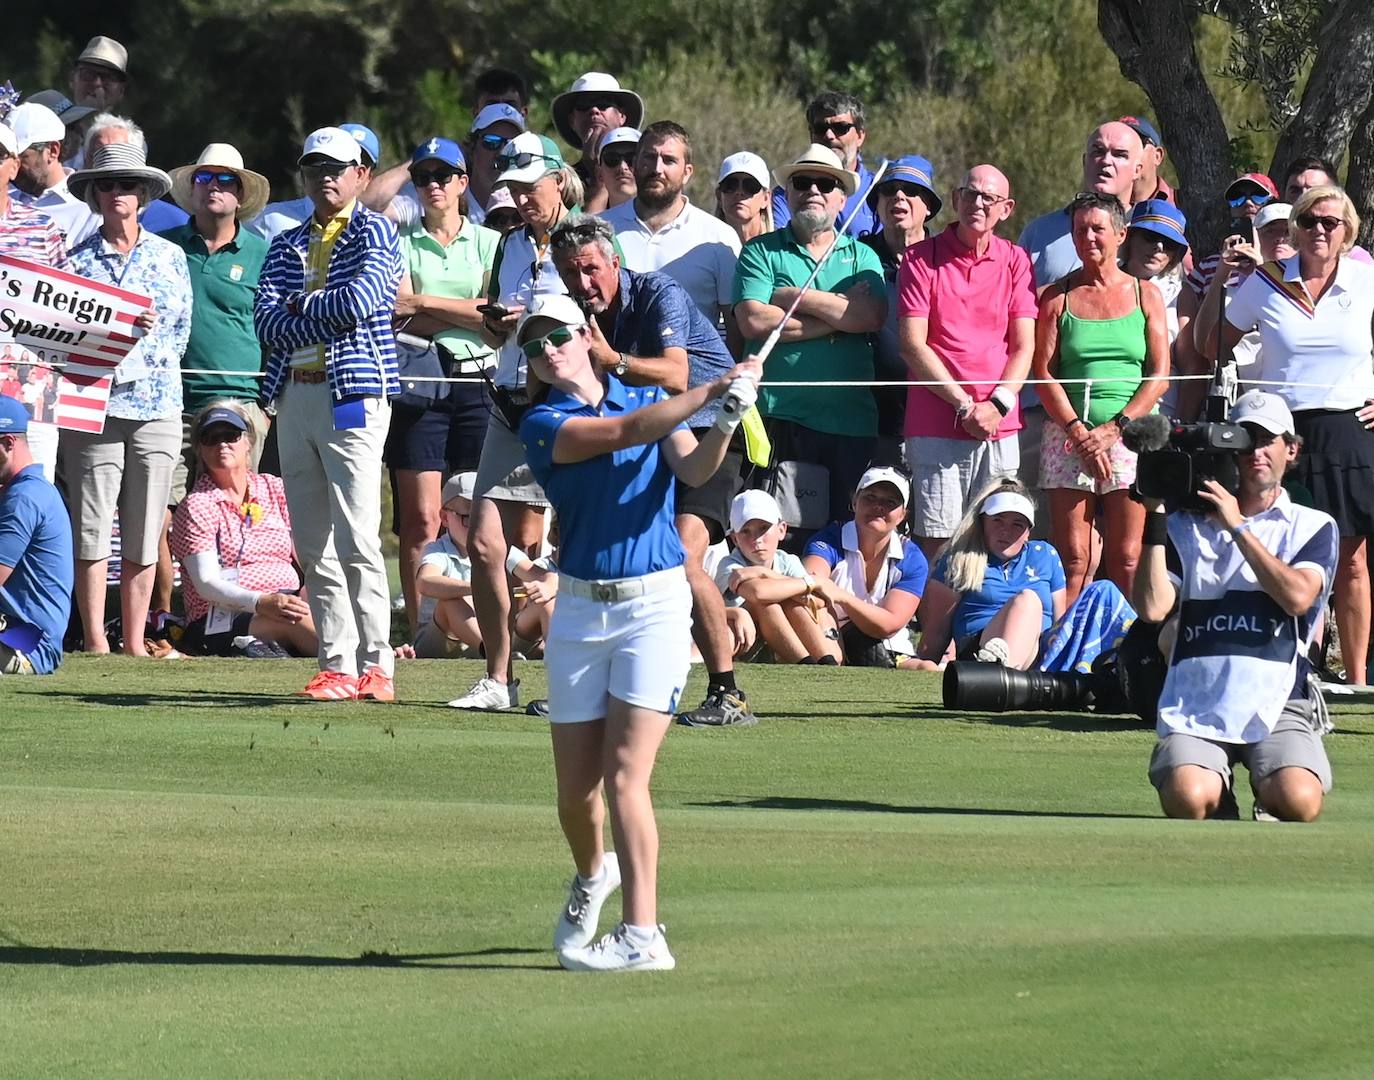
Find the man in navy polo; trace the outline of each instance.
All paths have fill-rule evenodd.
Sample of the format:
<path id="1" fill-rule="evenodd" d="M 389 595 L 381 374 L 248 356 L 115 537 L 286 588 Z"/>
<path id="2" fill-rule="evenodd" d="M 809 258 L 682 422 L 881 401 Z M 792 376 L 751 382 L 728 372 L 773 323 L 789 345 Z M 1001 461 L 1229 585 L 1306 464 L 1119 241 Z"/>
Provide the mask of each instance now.
<path id="1" fill-rule="evenodd" d="M 857 206 L 859 210 L 845 233 L 855 237 L 879 231 L 881 224 L 874 208 L 863 201 L 871 185 L 873 174 L 862 162 L 861 149 L 866 137 L 865 109 L 861 101 L 852 95 L 835 91 L 826 91 L 817 96 L 806 108 L 806 120 L 811 143 L 827 146 L 838 156 L 845 169 L 858 174 L 859 180 L 855 194 L 849 196 L 837 219 L 837 228 Z M 787 191 L 780 186 L 773 188 L 772 210 L 775 229 L 783 229 L 792 218 Z"/>
<path id="2" fill-rule="evenodd" d="M 0 395 L 0 675 L 52 673 L 61 663 L 63 637 L 69 621 L 74 572 L 71 524 L 65 507 L 55 487 L 44 478 L 41 466 L 35 463 L 27 443 L 28 413 L 20 401 Z"/>
<path id="3" fill-rule="evenodd" d="M 621 266 L 612 225 L 588 214 L 570 214 L 552 231 L 551 256 L 570 295 L 589 313 L 590 353 L 594 362 L 631 385 L 656 385 L 675 393 L 716 379 L 734 364 L 715 327 L 681 286 L 664 272 L 633 272 Z M 723 538 L 728 526 L 730 504 L 740 488 L 742 454 L 732 449 L 712 479 L 697 489 L 677 483 L 675 522 L 687 553 L 686 570 L 693 597 L 693 635 L 708 668 L 708 696 L 701 707 L 678 717 L 688 725 L 717 726 L 754 723 L 744 693 L 735 686 L 733 667 L 735 643 L 727 623 L 723 597 L 703 566 L 708 545 Z M 719 402 L 712 401 L 687 421 L 698 437 L 714 425 Z"/>

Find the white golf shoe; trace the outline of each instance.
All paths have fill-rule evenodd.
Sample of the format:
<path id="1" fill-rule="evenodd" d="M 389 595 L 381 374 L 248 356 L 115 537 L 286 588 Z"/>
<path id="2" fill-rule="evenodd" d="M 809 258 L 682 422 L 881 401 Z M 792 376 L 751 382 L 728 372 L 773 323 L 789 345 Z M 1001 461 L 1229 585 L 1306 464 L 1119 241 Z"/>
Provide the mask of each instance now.
<path id="1" fill-rule="evenodd" d="M 517 708 L 519 703 L 518 689 L 519 679 L 508 685 L 484 675 L 466 694 L 447 703 L 449 707 L 468 710 L 491 711 L 502 711 Z"/>
<path id="2" fill-rule="evenodd" d="M 561 950 L 558 954 L 560 964 L 567 970 L 599 972 L 650 971 L 667 971 L 675 968 L 675 959 L 669 949 L 661 926 L 657 928 L 653 940 L 642 945 L 630 939 L 622 923 L 616 930 L 585 948 Z"/>
<path id="3" fill-rule="evenodd" d="M 555 950 L 580 949 L 590 944 L 595 937 L 602 908 L 606 900 L 622 883 L 617 854 L 608 850 L 603 856 L 602 879 L 599 883 L 589 883 L 576 874 L 570 883 L 568 898 L 555 927 L 553 941 Z"/>

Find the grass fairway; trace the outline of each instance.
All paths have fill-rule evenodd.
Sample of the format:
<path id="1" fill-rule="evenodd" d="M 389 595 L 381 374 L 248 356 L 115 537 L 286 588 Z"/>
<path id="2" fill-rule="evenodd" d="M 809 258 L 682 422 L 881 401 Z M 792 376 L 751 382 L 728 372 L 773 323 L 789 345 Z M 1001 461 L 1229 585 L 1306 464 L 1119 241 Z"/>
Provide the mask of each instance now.
<path id="1" fill-rule="evenodd" d="M 954 717 L 939 710 L 936 678 L 885 672 L 750 667 L 742 679 L 766 721 L 742 731 L 672 731 L 654 784 L 664 842 L 660 911 L 680 966 L 674 974 L 601 977 L 561 973 L 547 945 L 570 867 L 552 809 L 552 774 L 546 726 L 527 716 L 468 715 L 433 706 L 469 685 L 475 663 L 404 663 L 400 706 L 316 705 L 286 699 L 310 674 L 305 662 L 139 662 L 75 657 L 54 678 L 0 683 L 0 1078 L 612 1077 L 1369 1078 L 1374 1070 L 1374 713 L 1342 705 L 1328 746 L 1339 785 L 1314 826 L 1164 822 L 1144 775 L 1152 735 L 1139 725 L 1087 716 Z M 541 691 L 542 669 L 522 664 L 526 699 Z"/>

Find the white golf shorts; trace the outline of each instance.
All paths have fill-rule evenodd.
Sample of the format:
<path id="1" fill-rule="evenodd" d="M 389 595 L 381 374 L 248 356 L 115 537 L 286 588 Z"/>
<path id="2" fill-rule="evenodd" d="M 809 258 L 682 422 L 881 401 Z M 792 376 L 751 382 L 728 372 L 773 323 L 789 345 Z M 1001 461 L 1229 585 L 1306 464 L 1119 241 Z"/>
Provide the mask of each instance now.
<path id="1" fill-rule="evenodd" d="M 658 572 L 671 577 L 666 585 L 640 596 L 614 602 L 601 602 L 560 589 L 545 649 L 551 723 L 582 723 L 606 717 L 611 696 L 637 707 L 668 714 L 675 713 L 690 667 L 692 597 L 683 568 Z"/>

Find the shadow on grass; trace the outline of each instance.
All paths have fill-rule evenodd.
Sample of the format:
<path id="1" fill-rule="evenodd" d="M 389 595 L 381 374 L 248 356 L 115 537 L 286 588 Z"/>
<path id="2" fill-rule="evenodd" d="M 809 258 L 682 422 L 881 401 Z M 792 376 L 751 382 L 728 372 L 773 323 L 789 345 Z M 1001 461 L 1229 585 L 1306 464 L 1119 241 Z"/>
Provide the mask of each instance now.
<path id="1" fill-rule="evenodd" d="M 724 799 L 708 802 L 688 802 L 683 805 L 705 808 L 733 809 L 832 811 L 896 814 L 1052 818 L 1134 819 L 1157 818 L 1154 814 L 1032 810 L 971 807 L 910 806 L 859 800 L 772 796 L 747 799 Z"/>
<path id="2" fill-rule="evenodd" d="M 939 722 L 983 724 L 1021 728 L 1042 728 L 1070 732 L 1117 732 L 1152 730 L 1152 726 L 1134 717 L 1080 713 L 962 713 L 937 706 L 906 706 L 893 702 L 871 702 L 844 700 L 834 702 L 834 708 L 809 710 L 790 709 L 772 714 L 781 719 L 865 719 L 926 720 Z M 816 705 L 826 705 L 822 700 Z"/>
<path id="3" fill-rule="evenodd" d="M 110 965 L 235 966 L 301 967 L 310 968 L 447 969 L 509 971 L 524 970 L 531 971 L 562 970 L 557 964 L 533 965 L 514 959 L 525 955 L 547 955 L 547 949 L 509 948 L 490 948 L 466 952 L 399 954 L 368 951 L 356 957 L 309 955 L 174 951 L 144 951 L 72 948 L 15 945 L 0 947 L 0 965 L 51 965 L 69 967 L 94 967 Z M 513 958 L 506 962 L 495 960 L 500 957 Z"/>
<path id="4" fill-rule="evenodd" d="M 291 692 L 264 692 L 256 693 L 210 690 L 115 692 L 102 693 L 97 691 L 59 691 L 46 691 L 45 697 L 59 697 L 86 704 L 120 707 L 174 706 L 187 709 L 218 710 L 243 707 L 274 708 L 285 706 L 310 711 L 329 705 L 354 706 L 355 702 L 319 702 L 297 696 Z M 437 702 L 396 702 L 387 703 L 386 711 L 409 708 L 432 708 Z"/>

